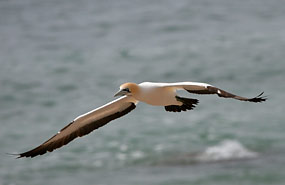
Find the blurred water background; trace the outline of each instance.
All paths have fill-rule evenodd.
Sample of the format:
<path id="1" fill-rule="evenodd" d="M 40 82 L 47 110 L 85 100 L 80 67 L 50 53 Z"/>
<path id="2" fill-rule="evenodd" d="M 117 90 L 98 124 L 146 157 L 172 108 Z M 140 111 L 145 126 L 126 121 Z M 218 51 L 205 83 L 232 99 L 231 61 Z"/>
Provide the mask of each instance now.
<path id="1" fill-rule="evenodd" d="M 285 0 L 241 0 L 237 1 L 221 0 L 159 0 L 155 1 L 123 0 L 80 0 L 59 1 L 53 0 L 0 0 L 0 7 L 0 185 L 52 185 L 56 184 L 129 185 L 137 184 L 148 185 L 185 185 L 191 184 L 212 185 L 285 184 L 285 127 L 284 123 L 285 59 Z M 195 110 L 184 113 L 168 113 L 161 107 L 153 107 L 140 103 L 132 113 L 109 124 L 85 137 L 75 140 L 67 146 L 46 155 L 30 159 L 15 159 L 5 154 L 23 152 L 40 144 L 53 135 L 78 115 L 111 101 L 120 84 L 129 81 L 133 82 L 152 81 L 162 82 L 197 81 L 209 83 L 240 95 L 252 97 L 264 90 L 270 101 L 260 104 L 248 103 L 211 96 L 199 96 L 181 93 L 185 96 L 199 98 L 200 103 Z"/>

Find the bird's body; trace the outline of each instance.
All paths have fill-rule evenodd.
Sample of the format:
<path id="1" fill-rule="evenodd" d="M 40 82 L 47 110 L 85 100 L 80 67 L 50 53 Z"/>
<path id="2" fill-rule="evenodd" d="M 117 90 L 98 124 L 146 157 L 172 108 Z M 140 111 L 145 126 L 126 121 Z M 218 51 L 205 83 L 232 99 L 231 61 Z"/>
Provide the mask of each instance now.
<path id="1" fill-rule="evenodd" d="M 144 82 L 145 83 L 138 84 L 139 90 L 134 96 L 136 100 L 146 103 L 150 105 L 158 106 L 177 105 L 181 105 L 181 102 L 178 102 L 175 97 L 176 95 L 176 88 L 164 86 L 162 83 L 158 83 Z"/>
<path id="2" fill-rule="evenodd" d="M 98 108 L 77 117 L 68 125 L 62 129 L 55 135 L 39 146 L 27 152 L 19 154 L 19 157 L 33 157 L 44 154 L 48 151 L 50 152 L 68 143 L 74 139 L 85 135 L 115 119 L 123 116 L 133 110 L 138 102 L 142 102 L 156 106 L 163 106 L 167 112 L 178 112 L 192 110 L 198 104 L 198 100 L 189 98 L 181 97 L 177 96 L 177 90 L 185 90 L 190 93 L 199 94 L 216 94 L 220 97 L 228 98 L 232 98 L 243 101 L 254 102 L 261 102 L 266 100 L 266 98 L 261 96 L 263 93 L 254 98 L 247 98 L 235 95 L 213 86 L 209 84 L 196 82 L 160 83 L 144 82 L 139 84 L 129 83 L 121 84 L 119 92 L 114 96 L 123 96 Z"/>

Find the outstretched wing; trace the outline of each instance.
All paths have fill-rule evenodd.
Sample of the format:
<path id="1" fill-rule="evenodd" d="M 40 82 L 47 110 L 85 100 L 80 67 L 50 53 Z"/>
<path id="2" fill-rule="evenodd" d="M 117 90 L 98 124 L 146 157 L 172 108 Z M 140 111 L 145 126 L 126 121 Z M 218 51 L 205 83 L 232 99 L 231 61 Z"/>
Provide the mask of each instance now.
<path id="1" fill-rule="evenodd" d="M 233 98 L 242 101 L 257 102 L 261 102 L 266 101 L 267 98 L 263 96 L 263 92 L 257 96 L 253 98 L 248 98 L 236 95 L 228 92 L 219 88 L 213 86 L 209 84 L 196 82 L 180 82 L 176 83 L 171 83 L 164 85 L 167 86 L 177 87 L 177 89 L 183 89 L 189 92 L 189 93 L 200 94 L 216 94 L 220 97 L 227 98 Z"/>
<path id="2" fill-rule="evenodd" d="M 55 135 L 45 142 L 39 146 L 29 151 L 19 154 L 17 158 L 26 157 L 34 157 L 38 155 L 43 155 L 48 151 L 50 152 L 67 144 L 76 138 L 86 135 L 98 128 L 103 126 L 112 120 L 113 120 L 125 115 L 134 109 L 135 109 L 137 101 L 130 97 L 124 96 L 89 112 L 80 116 L 75 119 L 69 124 L 62 129 Z"/>

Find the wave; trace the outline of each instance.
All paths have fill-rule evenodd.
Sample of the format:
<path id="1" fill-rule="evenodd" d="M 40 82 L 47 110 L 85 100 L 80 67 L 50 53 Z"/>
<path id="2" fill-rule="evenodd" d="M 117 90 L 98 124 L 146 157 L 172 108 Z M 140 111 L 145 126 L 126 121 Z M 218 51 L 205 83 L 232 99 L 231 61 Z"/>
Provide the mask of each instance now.
<path id="1" fill-rule="evenodd" d="M 204 151 L 196 156 L 195 159 L 198 162 L 208 162 L 225 161 L 230 160 L 243 159 L 254 158 L 258 156 L 258 153 L 250 150 L 245 147 L 239 142 L 235 140 L 225 140 L 221 142 L 218 145 L 209 147 Z"/>

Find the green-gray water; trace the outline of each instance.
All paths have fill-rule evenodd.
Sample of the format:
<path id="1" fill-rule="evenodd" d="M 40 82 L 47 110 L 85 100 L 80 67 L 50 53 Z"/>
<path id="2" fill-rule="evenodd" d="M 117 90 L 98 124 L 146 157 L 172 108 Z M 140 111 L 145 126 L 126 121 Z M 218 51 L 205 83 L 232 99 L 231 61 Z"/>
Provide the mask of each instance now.
<path id="1" fill-rule="evenodd" d="M 285 59 L 285 0 L 241 0 L 237 1 L 221 0 L 177 0 L 142 1 L 134 0 L 72 0 L 66 1 L 44 0 L 0 0 L 0 7 L 0 158 L 0 185 L 53 185 L 57 184 L 128 185 L 140 184 L 145 185 L 180 185 L 184 184 L 219 185 L 285 184 L 285 127 L 284 123 Z M 135 82 L 150 81 L 166 82 L 187 81 L 197 81 L 209 83 L 240 95 L 252 97 L 263 91 L 269 96 L 269 100 L 261 104 L 248 103 L 211 96 L 199 96 L 182 93 L 182 95 L 197 98 L 201 101 L 195 110 L 182 113 L 168 113 L 161 107 L 153 107 L 141 103 L 131 114 L 110 123 L 89 135 L 74 141 L 66 146 L 46 155 L 30 159 L 15 159 L 4 153 L 24 152 L 40 144 L 53 135 L 77 116 L 112 100 L 120 84 L 129 81 Z"/>

